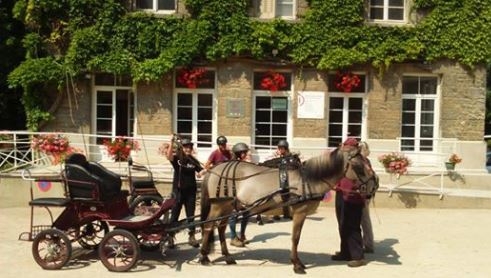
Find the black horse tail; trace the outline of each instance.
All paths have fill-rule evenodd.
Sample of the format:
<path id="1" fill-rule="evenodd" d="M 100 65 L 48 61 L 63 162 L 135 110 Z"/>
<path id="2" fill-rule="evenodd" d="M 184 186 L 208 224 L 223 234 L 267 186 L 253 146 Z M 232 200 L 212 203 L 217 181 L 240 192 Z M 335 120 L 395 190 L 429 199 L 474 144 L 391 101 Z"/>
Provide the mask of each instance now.
<path id="1" fill-rule="evenodd" d="M 204 178 L 202 183 L 201 190 L 201 196 L 200 205 L 201 209 L 200 214 L 200 218 L 201 222 L 203 222 L 207 220 L 210 212 L 211 206 L 208 189 L 208 180 L 210 176 L 208 173 Z M 212 230 L 210 234 L 208 243 L 210 250 L 211 250 L 214 244 L 215 238 L 214 229 L 212 225 Z M 202 234 L 205 232 L 205 224 L 204 222 L 201 226 Z"/>

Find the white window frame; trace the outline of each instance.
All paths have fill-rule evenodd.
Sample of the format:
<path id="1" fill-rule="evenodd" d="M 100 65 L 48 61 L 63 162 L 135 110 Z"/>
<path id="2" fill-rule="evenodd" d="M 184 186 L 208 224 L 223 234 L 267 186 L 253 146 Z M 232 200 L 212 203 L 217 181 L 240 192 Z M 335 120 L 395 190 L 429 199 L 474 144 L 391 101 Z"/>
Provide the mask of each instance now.
<path id="1" fill-rule="evenodd" d="M 265 90 L 254 90 L 254 87 L 252 92 L 253 96 L 252 107 L 252 124 L 251 122 L 252 130 L 252 136 L 251 140 L 253 145 L 255 144 L 256 133 L 255 129 L 256 121 L 256 117 L 255 113 L 256 109 L 256 97 L 286 97 L 288 109 L 287 110 L 287 129 L 286 140 L 292 143 L 293 135 L 293 123 L 292 98 L 292 93 L 294 90 L 294 83 L 295 77 L 293 73 L 289 71 L 275 71 L 278 72 L 287 73 L 291 75 L 291 87 L 287 90 L 272 92 Z M 271 149 L 258 149 L 258 153 L 261 158 L 266 157 L 271 155 L 271 150 L 277 146 L 271 146 Z M 263 69 L 257 69 L 253 72 L 261 72 L 266 71 Z"/>
<path id="2" fill-rule="evenodd" d="M 382 0 L 384 1 L 383 6 L 383 19 L 372 19 L 370 13 L 372 5 L 371 4 L 371 0 L 368 0 L 368 19 L 370 22 L 379 23 L 400 24 L 404 24 L 408 22 L 408 11 L 409 7 L 408 0 L 402 0 L 404 1 L 403 6 L 403 19 L 400 20 L 388 19 L 389 13 L 389 1 L 391 0 Z"/>
<path id="3" fill-rule="evenodd" d="M 191 138 L 192 142 L 196 143 L 198 139 L 198 94 L 208 94 L 212 95 L 212 118 L 210 119 L 212 126 L 212 132 L 211 136 L 212 140 L 209 147 L 210 148 L 200 147 L 200 149 L 211 149 L 213 146 L 213 138 L 217 138 L 217 106 L 217 95 L 216 84 L 218 84 L 217 75 L 217 70 L 214 68 L 205 68 L 209 71 L 214 71 L 214 79 L 215 88 L 190 88 L 176 87 L 176 72 L 174 73 L 173 80 L 173 130 L 177 131 L 178 123 L 177 115 L 178 107 L 178 94 L 192 94 L 192 131 Z M 197 147 L 197 144 L 194 145 Z"/>
<path id="4" fill-rule="evenodd" d="M 135 2 L 135 6 L 137 10 L 146 11 L 158 14 L 172 14 L 176 13 L 177 5 L 178 4 L 176 0 L 174 0 L 175 5 L 175 9 L 173 10 L 157 10 L 158 0 L 153 0 L 152 9 L 141 9 L 137 7 L 136 6 L 136 0 Z"/>
<path id="5" fill-rule="evenodd" d="M 343 92 L 329 90 L 328 95 L 329 100 L 328 111 L 329 116 L 330 104 L 331 98 L 343 98 L 342 123 L 342 135 L 341 142 L 344 142 L 348 137 L 355 136 L 351 134 L 348 134 L 349 118 L 349 100 L 352 98 L 359 98 L 362 100 L 361 123 L 361 134 L 359 135 L 361 140 L 366 140 L 367 136 L 367 122 L 368 100 L 368 94 L 367 90 L 368 86 L 368 74 L 365 72 L 353 72 L 354 74 L 359 75 L 365 75 L 365 92 L 351 92 L 347 93 Z M 326 131 L 326 138 L 328 138 L 327 144 L 329 144 L 329 138 L 333 136 L 329 136 L 329 126 L 331 119 L 328 121 Z M 331 89 L 336 90 L 336 87 Z"/>
<path id="6" fill-rule="evenodd" d="M 437 86 L 435 94 L 405 94 L 401 93 L 401 126 L 402 124 L 402 112 L 403 114 L 402 105 L 402 101 L 405 99 L 412 99 L 416 100 L 415 115 L 415 131 L 414 140 L 415 142 L 413 151 L 409 151 L 407 152 L 422 153 L 437 153 L 439 149 L 439 136 L 440 128 L 439 121 L 440 117 L 441 89 L 441 80 L 438 76 L 434 75 L 416 74 L 404 74 L 403 77 L 417 77 L 419 78 L 424 77 L 428 77 L 435 78 Z M 432 138 L 420 138 L 421 122 L 421 102 L 426 99 L 434 100 L 434 104 L 433 133 Z M 433 147 L 432 151 L 421 150 L 420 140 L 433 140 Z M 400 140 L 408 139 L 406 137 L 402 137 L 402 133 Z M 401 146 L 402 149 L 402 143 Z"/>
<path id="7" fill-rule="evenodd" d="M 290 15 L 278 15 L 277 12 L 277 8 L 279 4 L 278 2 L 279 0 L 259 0 L 255 2 L 257 6 L 256 9 L 258 12 L 258 17 L 262 19 L 268 19 L 279 18 L 287 20 L 295 20 L 296 18 L 297 2 L 299 0 L 281 0 L 282 1 L 291 2 L 289 3 L 283 3 L 284 5 L 287 4 L 291 4 L 292 6 L 292 14 Z"/>
<path id="8" fill-rule="evenodd" d="M 133 129 L 133 136 L 137 136 L 136 120 L 135 113 L 136 115 L 137 99 L 137 94 L 134 92 L 132 87 L 128 86 L 93 86 L 92 97 L 92 109 L 91 114 L 93 130 L 93 134 L 97 134 L 97 109 L 98 105 L 97 100 L 97 93 L 100 91 L 112 91 L 112 109 L 111 122 L 112 120 L 111 127 L 111 132 L 110 136 L 115 138 L 116 134 L 116 90 L 124 90 L 133 91 L 134 97 L 134 104 L 133 115 L 128 115 L 129 120 L 128 124 L 130 124 L 133 118 L 133 127 L 128 126 L 129 130 Z M 131 109 L 127 112 L 130 113 Z"/>

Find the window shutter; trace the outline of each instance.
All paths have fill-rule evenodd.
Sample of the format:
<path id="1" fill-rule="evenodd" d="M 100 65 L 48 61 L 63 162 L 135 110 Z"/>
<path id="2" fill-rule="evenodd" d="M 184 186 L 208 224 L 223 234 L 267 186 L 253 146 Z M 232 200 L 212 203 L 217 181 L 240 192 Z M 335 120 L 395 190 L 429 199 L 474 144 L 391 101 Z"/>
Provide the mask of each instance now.
<path id="1" fill-rule="evenodd" d="M 263 18 L 265 19 L 270 18 L 274 18 L 275 17 L 275 13 L 274 9 L 275 5 L 275 0 L 262 0 L 260 1 L 259 18 Z"/>

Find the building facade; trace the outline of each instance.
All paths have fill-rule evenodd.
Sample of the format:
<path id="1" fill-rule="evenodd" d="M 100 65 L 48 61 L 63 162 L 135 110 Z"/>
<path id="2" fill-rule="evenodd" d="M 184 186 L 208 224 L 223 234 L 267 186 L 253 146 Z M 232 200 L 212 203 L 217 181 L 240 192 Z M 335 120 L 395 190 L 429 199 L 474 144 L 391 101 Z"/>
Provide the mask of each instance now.
<path id="1" fill-rule="evenodd" d="M 132 136 L 149 140 L 178 133 L 197 142 L 198 152 L 208 154 L 219 134 L 227 136 L 230 142 L 244 142 L 253 145 L 257 161 L 263 159 L 280 139 L 288 139 L 292 148 L 308 156 L 327 148 L 336 147 L 349 136 L 368 142 L 372 149 L 372 157 L 392 151 L 403 152 L 413 159 L 413 167 L 443 167 L 442 162 L 452 153 L 458 153 L 463 159 L 462 168 L 484 171 L 486 146 L 483 140 L 484 131 L 486 70 L 484 64 L 471 68 L 451 59 L 441 59 L 429 61 L 410 61 L 395 63 L 382 73 L 371 64 L 359 64 L 340 70 L 321 70 L 276 59 L 274 48 L 271 59 L 260 60 L 241 56 L 176 68 L 156 81 L 134 82 L 130 76 L 94 72 L 77 81 L 76 108 L 65 98 L 44 130 L 60 130 L 110 136 Z M 424 18 L 425 14 L 412 12 L 411 1 L 380 1 L 365 1 L 365 20 L 367 25 L 378 25 L 388 28 L 392 26 L 413 26 Z M 248 13 L 259 20 L 273 20 L 277 18 L 298 22 L 309 10 L 309 0 L 258 0 L 249 2 Z M 143 1 L 131 1 L 131 7 L 164 17 L 169 14 L 189 15 L 182 1 L 168 1 L 147 0 Z"/>

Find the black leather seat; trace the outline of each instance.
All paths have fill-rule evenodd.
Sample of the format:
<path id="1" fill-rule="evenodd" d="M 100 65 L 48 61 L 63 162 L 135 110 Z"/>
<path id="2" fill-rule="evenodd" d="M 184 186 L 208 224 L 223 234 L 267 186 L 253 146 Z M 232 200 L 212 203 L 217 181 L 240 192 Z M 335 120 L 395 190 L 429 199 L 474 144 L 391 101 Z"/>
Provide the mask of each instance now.
<path id="1" fill-rule="evenodd" d="M 96 162 L 88 162 L 83 154 L 74 153 L 74 154 L 69 155 L 65 161 L 65 166 L 64 175 L 69 193 L 70 198 L 75 199 L 86 199 L 104 201 L 112 199 L 121 194 L 121 188 L 122 182 L 120 176 L 110 171 L 98 163 Z"/>

